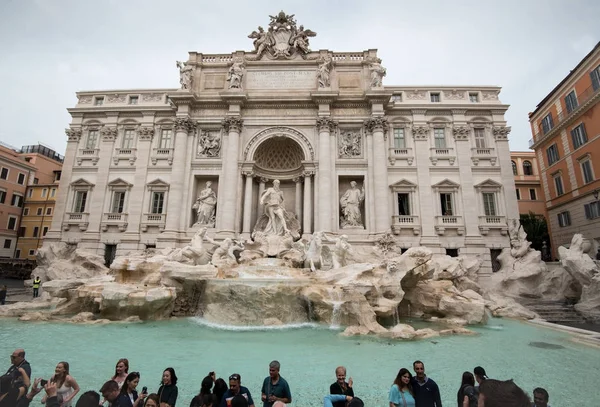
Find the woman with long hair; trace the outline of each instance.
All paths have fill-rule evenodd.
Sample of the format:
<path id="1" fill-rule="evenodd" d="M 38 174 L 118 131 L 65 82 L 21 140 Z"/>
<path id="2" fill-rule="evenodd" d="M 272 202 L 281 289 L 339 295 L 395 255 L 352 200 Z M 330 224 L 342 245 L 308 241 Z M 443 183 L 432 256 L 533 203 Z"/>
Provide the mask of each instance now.
<path id="1" fill-rule="evenodd" d="M 398 373 L 389 392 L 389 407 L 415 407 L 415 401 L 411 383 L 412 375 L 408 369 L 402 368 Z"/>
<path id="2" fill-rule="evenodd" d="M 462 376 L 462 382 L 457 394 L 457 407 L 476 407 L 478 404 L 478 397 L 475 390 L 475 379 L 472 373 L 465 371 Z"/>
<path id="3" fill-rule="evenodd" d="M 68 362 L 62 361 L 57 364 L 54 375 L 50 378 L 50 382 L 55 383 L 57 390 L 57 396 L 62 407 L 71 407 L 73 398 L 77 395 L 80 390 L 79 386 L 75 379 L 70 375 L 69 364 Z M 46 400 L 46 395 L 41 399 L 43 404 Z"/>
<path id="4" fill-rule="evenodd" d="M 227 384 L 224 379 L 220 378 L 219 378 L 215 380 L 213 391 L 216 400 L 216 404 L 219 405 L 222 399 L 225 392 L 227 392 L 228 388 Z"/>
<path id="5" fill-rule="evenodd" d="M 176 385 L 177 381 L 177 377 L 173 368 L 168 366 L 163 372 L 161 384 L 157 392 L 159 396 L 160 407 L 175 407 L 178 394 L 178 389 Z"/>
<path id="6" fill-rule="evenodd" d="M 201 407 L 204 403 L 204 396 L 210 395 L 208 396 L 215 397 L 212 393 L 212 389 L 215 379 L 215 372 L 210 372 L 202 381 L 200 391 L 198 395 L 193 398 L 190 404 L 190 407 Z"/>
<path id="7" fill-rule="evenodd" d="M 119 359 L 115 367 L 115 373 L 113 377 L 110 379 L 117 382 L 120 388 L 121 388 L 127 377 L 129 368 L 129 364 L 128 359 L 124 358 L 120 358 L 122 359 Z"/>
<path id="8" fill-rule="evenodd" d="M 133 372 L 128 374 L 123 385 L 120 390 L 119 399 L 118 397 L 119 406 L 126 407 L 137 407 L 143 405 L 143 401 L 147 394 L 143 392 L 138 395 L 137 388 L 140 380 L 140 376 L 139 372 Z"/>

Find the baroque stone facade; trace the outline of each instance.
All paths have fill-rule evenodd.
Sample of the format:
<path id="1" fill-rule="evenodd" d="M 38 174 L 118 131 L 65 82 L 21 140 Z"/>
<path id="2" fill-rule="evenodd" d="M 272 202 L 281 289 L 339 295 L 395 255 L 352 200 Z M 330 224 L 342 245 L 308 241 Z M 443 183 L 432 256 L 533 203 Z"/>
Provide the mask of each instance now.
<path id="1" fill-rule="evenodd" d="M 347 235 L 353 245 L 371 245 L 387 231 L 393 231 L 400 247 L 426 245 L 436 252 L 481 255 L 484 274 L 491 271 L 491 256 L 510 245 L 507 235 L 507 219 L 519 218 L 507 136 L 510 131 L 503 116 L 508 107 L 498 100 L 499 87 L 405 87 L 383 85 L 386 69 L 374 50 L 344 53 L 309 50 L 308 38 L 317 35 L 281 14 L 272 18 L 269 31 L 253 31 L 254 51 L 212 55 L 190 52 L 187 62 L 179 64 L 182 89 L 157 89 L 102 92 L 78 92 L 78 104 L 69 110 L 72 117 L 56 212 L 47 240 L 70 242 L 108 257 L 146 248 L 183 246 L 198 229 L 197 199 L 208 181 L 217 200 L 209 233 L 218 239 L 237 236 L 250 238 L 263 209 L 258 200 L 274 179 L 280 180 L 284 209 L 298 220 L 303 237 L 320 230 Z M 351 188 L 365 193 L 352 209 L 353 222 L 345 222 L 340 199 Z M 326 60 L 327 77 L 322 76 Z"/>

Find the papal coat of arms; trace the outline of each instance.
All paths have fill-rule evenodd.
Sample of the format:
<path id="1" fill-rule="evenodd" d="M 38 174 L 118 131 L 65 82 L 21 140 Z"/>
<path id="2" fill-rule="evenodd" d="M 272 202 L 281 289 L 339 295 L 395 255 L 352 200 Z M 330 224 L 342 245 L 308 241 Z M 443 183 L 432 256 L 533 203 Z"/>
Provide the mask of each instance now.
<path id="1" fill-rule="evenodd" d="M 289 59 L 298 53 L 303 57 L 310 52 L 309 45 L 309 37 L 316 37 L 316 32 L 306 29 L 301 24 L 298 28 L 293 15 L 288 15 L 282 11 L 275 16 L 269 16 L 271 20 L 267 32 L 260 25 L 257 31 L 253 31 L 248 37 L 254 39 L 254 44 L 257 60 L 266 55 L 276 59 Z"/>

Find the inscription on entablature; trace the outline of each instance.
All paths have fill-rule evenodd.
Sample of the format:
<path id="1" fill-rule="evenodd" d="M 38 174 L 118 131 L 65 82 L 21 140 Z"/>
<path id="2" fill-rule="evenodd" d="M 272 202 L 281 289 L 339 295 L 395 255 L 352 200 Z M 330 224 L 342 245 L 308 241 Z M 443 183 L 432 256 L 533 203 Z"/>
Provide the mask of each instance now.
<path id="1" fill-rule="evenodd" d="M 208 74 L 205 76 L 204 89 L 222 89 L 226 86 L 225 85 L 226 78 L 224 74 Z"/>
<path id="2" fill-rule="evenodd" d="M 193 109 L 192 112 L 192 116 L 197 117 L 203 117 L 208 116 L 212 117 L 216 116 L 219 117 L 224 117 L 226 114 L 228 110 L 226 109 Z"/>
<path id="3" fill-rule="evenodd" d="M 339 88 L 360 88 L 361 84 L 361 77 L 359 73 L 338 73 L 339 81 L 338 79 Z"/>
<path id="4" fill-rule="evenodd" d="M 246 71 L 246 89 L 250 90 L 267 89 L 307 89 L 316 88 L 316 71 L 312 70 L 296 70 L 292 71 L 274 70 L 268 71 Z"/>
<path id="5" fill-rule="evenodd" d="M 270 109 L 244 109 L 244 116 L 309 116 L 311 117 L 316 115 L 316 109 L 304 108 L 274 108 Z"/>
<path id="6" fill-rule="evenodd" d="M 368 116 L 371 114 L 371 110 L 368 108 L 332 108 L 331 111 L 332 115 L 337 116 Z"/>

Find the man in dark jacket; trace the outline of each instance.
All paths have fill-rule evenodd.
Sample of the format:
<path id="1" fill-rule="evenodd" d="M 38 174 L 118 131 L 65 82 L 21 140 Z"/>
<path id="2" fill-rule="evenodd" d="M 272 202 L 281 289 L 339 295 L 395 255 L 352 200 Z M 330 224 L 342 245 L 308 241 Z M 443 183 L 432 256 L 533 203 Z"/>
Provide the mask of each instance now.
<path id="1" fill-rule="evenodd" d="M 346 369 L 343 365 L 336 368 L 336 382 L 330 385 L 330 394 L 344 395 L 354 397 L 353 387 L 352 389 L 353 381 L 351 377 L 347 383 L 346 380 Z M 334 407 L 346 407 L 346 401 L 339 401 L 332 403 Z"/>
<path id="2" fill-rule="evenodd" d="M 220 407 L 232 407 L 232 401 L 235 396 L 243 396 L 247 401 L 248 407 L 254 407 L 254 402 L 251 395 L 250 391 L 245 387 L 241 385 L 241 375 L 237 374 L 232 374 L 229 378 L 229 388 L 224 394 L 220 403 Z"/>
<path id="3" fill-rule="evenodd" d="M 412 379 L 412 387 L 416 404 L 416 407 L 442 407 L 440 392 L 437 384 L 425 375 L 424 364 L 422 361 L 418 360 L 413 363 L 413 368 L 415 372 L 415 375 Z"/>

